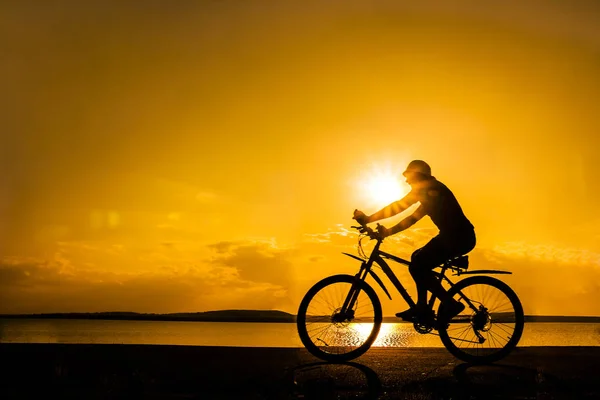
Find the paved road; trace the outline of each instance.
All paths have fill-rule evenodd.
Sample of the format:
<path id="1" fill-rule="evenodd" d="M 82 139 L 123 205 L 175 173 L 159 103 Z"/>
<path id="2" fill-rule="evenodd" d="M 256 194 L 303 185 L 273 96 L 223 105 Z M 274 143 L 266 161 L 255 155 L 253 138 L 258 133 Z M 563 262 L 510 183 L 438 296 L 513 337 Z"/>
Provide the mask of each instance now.
<path id="1" fill-rule="evenodd" d="M 321 362 L 302 349 L 250 348 L 182 346 L 118 345 L 0 344 L 0 362 L 3 370 L 0 376 L 0 397 L 4 399 L 48 397 L 54 395 L 64 398 L 232 399 L 414 399 L 542 399 L 600 399 L 600 347 L 538 347 L 518 348 L 502 362 L 487 366 L 471 366 L 461 362 L 442 349 L 373 348 L 352 363 L 334 364 Z"/>

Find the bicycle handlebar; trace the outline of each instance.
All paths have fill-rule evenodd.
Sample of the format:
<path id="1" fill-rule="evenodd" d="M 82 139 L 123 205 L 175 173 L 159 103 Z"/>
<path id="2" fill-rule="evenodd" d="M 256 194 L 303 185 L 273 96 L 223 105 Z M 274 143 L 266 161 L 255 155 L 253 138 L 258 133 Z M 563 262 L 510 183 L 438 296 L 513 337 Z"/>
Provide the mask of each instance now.
<path id="1" fill-rule="evenodd" d="M 383 239 L 379 233 L 379 232 L 374 230 L 366 225 L 361 225 L 359 226 L 352 226 L 350 227 L 356 229 L 361 233 L 366 233 L 370 238 L 371 239 L 380 240 L 384 240 Z M 381 224 L 377 224 L 378 227 Z"/>

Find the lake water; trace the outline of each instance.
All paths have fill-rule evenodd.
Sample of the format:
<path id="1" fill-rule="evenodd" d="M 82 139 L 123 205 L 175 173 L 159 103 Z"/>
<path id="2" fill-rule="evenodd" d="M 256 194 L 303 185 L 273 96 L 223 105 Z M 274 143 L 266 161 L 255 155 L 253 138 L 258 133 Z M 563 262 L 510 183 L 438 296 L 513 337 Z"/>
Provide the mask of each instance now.
<path id="1" fill-rule="evenodd" d="M 0 319 L 0 343 L 77 343 L 146 344 L 263 347 L 302 347 L 294 323 L 239 323 L 151 321 L 136 321 L 49 319 Z M 518 346 L 600 346 L 600 323 L 540 323 L 527 323 Z M 422 335 L 416 332 L 411 324 L 399 323 L 385 323 L 382 327 L 375 346 L 405 347 L 443 347 L 439 337 L 430 334 Z"/>

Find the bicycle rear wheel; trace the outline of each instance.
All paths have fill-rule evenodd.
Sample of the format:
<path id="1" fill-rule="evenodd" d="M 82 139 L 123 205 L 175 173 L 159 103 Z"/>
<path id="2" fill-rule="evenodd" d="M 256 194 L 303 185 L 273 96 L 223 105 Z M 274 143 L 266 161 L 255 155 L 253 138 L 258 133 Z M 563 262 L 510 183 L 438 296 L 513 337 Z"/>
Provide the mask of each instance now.
<path id="1" fill-rule="evenodd" d="M 448 292 L 452 297 L 466 305 L 465 310 L 448 322 L 439 327 L 439 334 L 442 342 L 449 352 L 463 361 L 474 363 L 489 363 L 500 360 L 506 356 L 515 348 L 521 337 L 524 327 L 524 314 L 522 306 L 515 292 L 505 283 L 495 278 L 487 276 L 478 276 L 464 279 L 452 287 Z M 438 315 L 444 315 L 443 303 L 438 311 Z M 469 305 L 466 299 L 470 301 Z"/>
<path id="2" fill-rule="evenodd" d="M 317 357 L 327 361 L 347 361 L 358 357 L 368 350 L 377 337 L 382 323 L 382 311 L 380 302 L 373 288 L 363 281 L 356 281 L 355 276 L 345 275 L 335 275 L 324 279 L 313 286 L 305 295 L 299 307 L 297 315 L 297 328 L 301 341 L 310 353 Z M 342 307 L 351 290 L 358 291 L 355 304 L 347 314 L 342 313 Z"/>

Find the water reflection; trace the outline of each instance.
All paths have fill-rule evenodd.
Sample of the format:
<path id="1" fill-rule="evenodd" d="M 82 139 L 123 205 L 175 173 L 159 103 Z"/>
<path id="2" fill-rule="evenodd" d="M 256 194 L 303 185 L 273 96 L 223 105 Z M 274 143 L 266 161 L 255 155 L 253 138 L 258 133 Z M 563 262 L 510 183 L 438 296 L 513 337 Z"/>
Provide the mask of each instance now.
<path id="1" fill-rule="evenodd" d="M 320 342 L 323 346 L 334 347 L 353 347 L 360 346 L 368 338 L 371 333 L 373 328 L 373 324 L 363 323 L 352 323 L 344 326 L 335 326 L 331 324 L 317 324 L 313 327 L 314 331 L 319 333 L 313 338 L 315 343 Z M 434 335 L 424 335 L 417 333 L 414 329 L 412 324 L 405 324 L 383 323 L 372 347 L 439 347 L 441 344 L 438 336 Z"/>
<path id="2" fill-rule="evenodd" d="M 411 336 L 414 336 L 415 332 L 410 324 L 395 324 L 386 323 L 382 324 L 377 338 L 373 345 L 375 347 L 385 347 L 408 346 L 411 342 Z M 370 326 L 364 325 L 359 327 L 358 329 L 364 336 L 365 339 L 370 332 Z"/>
<path id="3" fill-rule="evenodd" d="M 413 324 L 405 323 L 383 323 L 380 332 L 374 344 L 375 347 L 439 347 L 442 345 L 438 336 L 430 334 L 421 334 L 415 331 Z"/>
<path id="4" fill-rule="evenodd" d="M 527 323 L 518 346 L 600 346 L 600 328 L 598 324 L 560 323 Z M 416 331 L 411 323 L 382 323 L 377 339 L 371 347 L 443 347 L 438 334 L 421 334 Z M 327 338 L 329 346 L 356 346 L 362 344 L 370 334 L 373 324 L 350 324 L 345 327 L 335 327 L 328 334 Z"/>
<path id="5" fill-rule="evenodd" d="M 418 334 L 414 330 L 412 324 L 389 324 L 387 323 L 382 325 L 379 335 L 373 346 L 380 347 L 395 347 L 402 346 L 400 347 L 410 346 L 413 341 L 411 338 Z"/>

